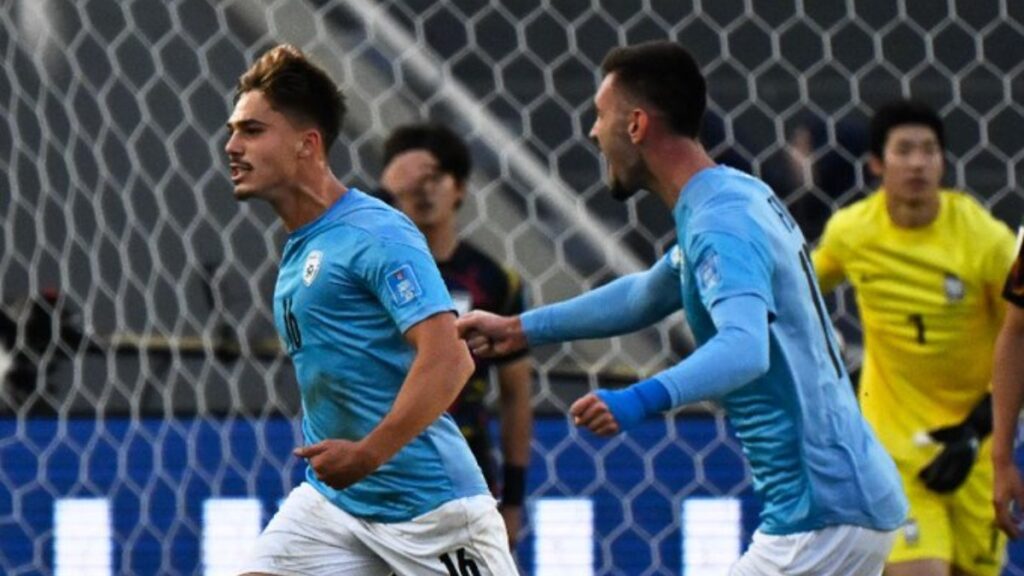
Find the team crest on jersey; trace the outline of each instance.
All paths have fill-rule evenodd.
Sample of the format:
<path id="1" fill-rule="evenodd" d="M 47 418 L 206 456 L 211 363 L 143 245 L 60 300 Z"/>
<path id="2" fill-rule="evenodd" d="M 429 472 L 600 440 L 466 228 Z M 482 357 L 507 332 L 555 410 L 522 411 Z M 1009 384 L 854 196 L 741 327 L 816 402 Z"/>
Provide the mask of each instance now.
<path id="1" fill-rule="evenodd" d="M 911 547 L 914 547 L 918 545 L 920 541 L 920 531 L 918 523 L 916 519 L 908 518 L 902 527 L 903 536 L 906 544 Z"/>
<path id="2" fill-rule="evenodd" d="M 316 250 L 310 252 L 307 256 L 303 269 L 303 282 L 307 287 L 310 286 L 318 274 L 321 265 L 323 254 L 321 251 Z"/>
<path id="3" fill-rule="evenodd" d="M 947 273 L 944 280 L 944 288 L 947 299 L 950 302 L 959 302 L 965 297 L 966 289 L 963 281 L 953 274 Z"/>
<path id="4" fill-rule="evenodd" d="M 716 252 L 712 251 L 707 253 L 698 265 L 696 272 L 696 278 L 701 292 L 706 292 L 715 288 L 720 281 L 720 277 L 718 263 L 718 257 Z"/>
<path id="5" fill-rule="evenodd" d="M 678 270 L 682 269 L 685 263 L 683 254 L 679 246 L 677 245 L 671 249 L 669 256 L 669 260 L 672 267 Z"/>
<path id="6" fill-rule="evenodd" d="M 386 282 L 393 302 L 398 306 L 403 306 L 416 300 L 421 294 L 422 290 L 414 273 L 410 265 L 406 264 L 390 272 L 386 276 Z"/>

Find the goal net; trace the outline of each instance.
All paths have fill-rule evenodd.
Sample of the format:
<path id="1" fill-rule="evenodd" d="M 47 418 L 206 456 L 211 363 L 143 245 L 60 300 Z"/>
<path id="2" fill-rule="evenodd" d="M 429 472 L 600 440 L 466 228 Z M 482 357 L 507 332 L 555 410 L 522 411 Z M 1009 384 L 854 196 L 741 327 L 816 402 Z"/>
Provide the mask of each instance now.
<path id="1" fill-rule="evenodd" d="M 598 150 L 587 140 L 601 59 L 613 46 L 653 39 L 675 38 L 694 52 L 710 81 L 710 112 L 703 139 L 715 158 L 768 179 L 813 242 L 831 211 L 859 197 L 873 185 L 865 172 L 866 121 L 875 106 L 896 96 L 917 96 L 939 109 L 947 126 L 947 182 L 974 194 L 999 217 L 1015 226 L 1022 216 L 1024 3 L 1013 0 L 847 1 L 639 0 L 635 2 L 498 0 L 0 0 L 0 279 L 0 574 L 231 574 L 241 554 L 305 471 L 289 452 L 300 439 L 295 378 L 274 332 L 270 302 L 285 231 L 268 207 L 234 202 L 223 152 L 234 81 L 259 54 L 280 41 L 301 46 L 342 83 L 351 109 L 330 162 L 347 185 L 372 190 L 379 174 L 382 140 L 398 124 L 429 119 L 449 124 L 470 141 L 476 166 L 460 221 L 464 237 L 523 275 L 532 305 L 557 301 L 649 265 L 674 243 L 673 218 L 659 201 L 646 193 L 620 206 L 607 195 Z M 749 542 L 759 510 L 738 445 L 714 406 L 690 407 L 607 441 L 569 427 L 564 414 L 571 401 L 592 388 L 627 384 L 675 363 L 690 351 L 691 339 L 680 314 L 655 327 L 626 337 L 533 350 L 537 420 L 529 480 L 529 523 L 517 553 L 525 574 L 722 574 Z M 848 293 L 834 300 L 834 319 L 847 339 L 850 368 L 858 368 L 859 328 Z M 1024 574 L 1024 555 L 1012 548 L 1007 574 Z"/>

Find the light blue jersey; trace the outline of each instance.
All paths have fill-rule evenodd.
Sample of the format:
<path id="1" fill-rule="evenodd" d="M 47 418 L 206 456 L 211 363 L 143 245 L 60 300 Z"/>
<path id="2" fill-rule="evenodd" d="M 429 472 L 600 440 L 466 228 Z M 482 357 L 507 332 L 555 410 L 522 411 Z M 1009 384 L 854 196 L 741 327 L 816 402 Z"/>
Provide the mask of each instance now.
<path id="1" fill-rule="evenodd" d="M 686 185 L 674 210 L 679 248 L 665 257 L 680 274 L 684 310 L 699 347 L 717 334 L 709 310 L 722 300 L 739 296 L 754 296 L 763 300 L 769 312 L 769 367 L 766 374 L 717 398 L 735 429 L 751 467 L 755 489 L 764 502 L 761 530 L 766 534 L 783 535 L 847 523 L 883 531 L 898 528 L 906 517 L 907 505 L 896 468 L 860 414 L 814 274 L 801 231 L 769 188 L 758 180 L 730 168 L 718 167 L 701 171 Z"/>
<path id="2" fill-rule="evenodd" d="M 455 309 L 423 236 L 405 216 L 380 201 L 352 188 L 325 213 L 292 233 L 286 242 L 274 297 L 274 313 L 277 329 L 294 363 L 302 400 L 304 441 L 310 444 L 327 439 L 360 440 L 388 414 L 414 359 L 414 351 L 402 335 L 408 328 L 433 315 Z M 453 499 L 489 493 L 480 470 L 457 426 L 446 413 L 370 476 L 339 492 L 324 484 L 307 468 L 307 481 L 337 506 L 355 516 L 382 522 L 405 522 Z"/>

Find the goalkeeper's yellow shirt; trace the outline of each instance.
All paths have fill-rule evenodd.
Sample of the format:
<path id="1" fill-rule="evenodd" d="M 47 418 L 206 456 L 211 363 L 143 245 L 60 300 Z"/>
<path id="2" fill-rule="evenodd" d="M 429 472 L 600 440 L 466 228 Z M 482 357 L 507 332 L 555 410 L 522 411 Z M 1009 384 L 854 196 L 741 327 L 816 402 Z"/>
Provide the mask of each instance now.
<path id="1" fill-rule="evenodd" d="M 926 464 L 936 452 L 915 445 L 914 434 L 961 421 L 989 390 L 994 343 L 1004 311 L 1000 294 L 1014 257 L 1015 238 L 1007 226 L 991 216 L 974 198 L 956 191 L 941 190 L 939 217 L 927 227 L 916 229 L 897 228 L 890 219 L 882 190 L 836 213 L 828 223 L 813 259 L 822 290 L 828 292 L 845 279 L 854 287 L 864 335 L 864 357 L 859 392 L 863 413 L 900 467 L 915 469 Z"/>

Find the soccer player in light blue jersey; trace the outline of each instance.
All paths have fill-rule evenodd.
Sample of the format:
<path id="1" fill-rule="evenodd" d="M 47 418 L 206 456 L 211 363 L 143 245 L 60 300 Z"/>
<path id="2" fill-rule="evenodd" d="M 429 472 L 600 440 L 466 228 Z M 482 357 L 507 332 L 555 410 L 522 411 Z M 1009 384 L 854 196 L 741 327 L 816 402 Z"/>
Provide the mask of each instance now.
<path id="1" fill-rule="evenodd" d="M 458 328 L 476 353 L 501 355 L 529 345 L 623 334 L 649 325 L 683 307 L 698 344 L 697 350 L 679 364 L 621 391 L 599 391 L 579 399 L 569 409 L 577 424 L 605 436 L 628 429 L 651 415 L 700 400 L 715 400 L 724 407 L 751 466 L 755 490 L 764 502 L 761 523 L 749 548 L 731 570 L 732 575 L 878 575 L 908 508 L 895 466 L 860 415 L 814 275 L 801 233 L 782 203 L 763 182 L 712 161 L 697 139 L 706 103 L 706 84 L 692 56 L 672 42 L 656 42 L 612 50 L 602 65 L 604 77 L 595 98 L 596 119 L 591 132 L 606 159 L 613 197 L 624 199 L 643 187 L 657 195 L 672 209 L 677 228 L 677 246 L 649 270 L 627 276 L 575 298 L 507 318 L 475 311 L 459 320 Z"/>
<path id="2" fill-rule="evenodd" d="M 289 230 L 274 296 L 275 323 L 295 367 L 302 400 L 304 445 L 294 453 L 308 461 L 307 480 L 292 492 L 260 536 L 245 573 L 284 575 L 507 575 L 516 574 L 501 517 L 468 446 L 451 418 L 444 413 L 473 371 L 473 360 L 455 330 L 453 304 L 422 235 L 404 215 L 358 190 L 346 188 L 327 166 L 328 150 L 337 137 L 345 110 L 344 98 L 330 77 L 295 48 L 282 44 L 263 55 L 239 80 L 226 148 L 236 198 L 267 200 Z"/>

